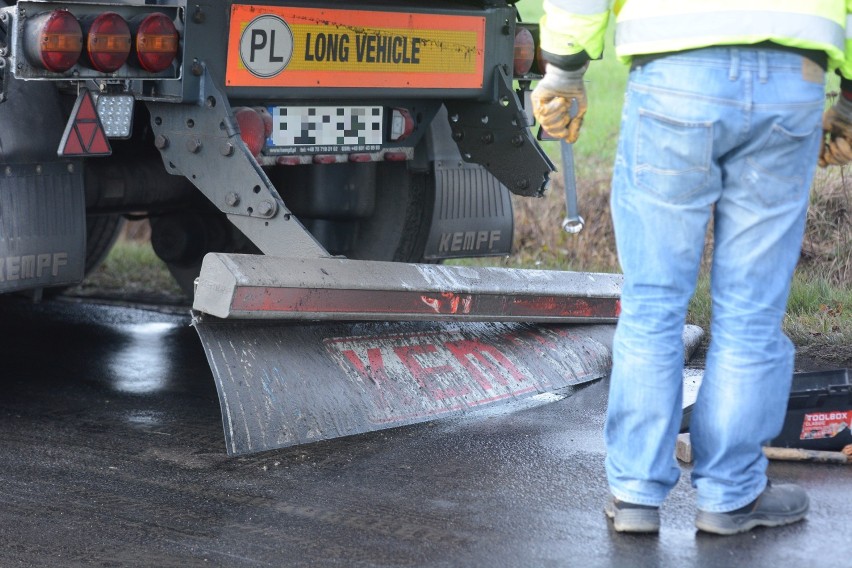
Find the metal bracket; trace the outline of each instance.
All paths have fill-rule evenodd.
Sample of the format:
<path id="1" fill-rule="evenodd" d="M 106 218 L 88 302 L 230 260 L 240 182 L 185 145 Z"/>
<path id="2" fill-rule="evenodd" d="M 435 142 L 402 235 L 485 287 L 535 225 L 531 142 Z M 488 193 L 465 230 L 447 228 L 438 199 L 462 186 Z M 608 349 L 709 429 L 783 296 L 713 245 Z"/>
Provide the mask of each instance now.
<path id="1" fill-rule="evenodd" d="M 241 139 L 239 130 L 226 96 L 215 84 L 206 65 L 201 62 L 202 70 L 197 104 L 193 105 L 148 102 L 156 146 L 160 151 L 167 170 L 172 174 L 185 176 L 251 240 L 263 253 L 302 257 L 326 257 L 328 253 L 287 209 L 277 191 Z"/>
<path id="2" fill-rule="evenodd" d="M 451 100 L 445 101 L 453 137 L 457 144 L 464 160 L 481 164 L 513 193 L 525 196 L 540 196 L 544 193 L 549 173 L 556 168 L 540 147 L 531 133 L 525 113 L 512 87 L 512 81 L 503 68 L 499 66 L 495 69 L 494 94 L 490 102 Z"/>

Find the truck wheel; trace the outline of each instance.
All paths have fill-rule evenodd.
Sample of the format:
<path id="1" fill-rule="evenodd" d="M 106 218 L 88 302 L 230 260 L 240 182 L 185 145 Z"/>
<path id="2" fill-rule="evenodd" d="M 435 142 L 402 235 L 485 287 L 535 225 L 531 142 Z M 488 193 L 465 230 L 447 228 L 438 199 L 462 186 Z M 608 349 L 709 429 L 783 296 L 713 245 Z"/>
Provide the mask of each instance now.
<path id="1" fill-rule="evenodd" d="M 120 234 L 125 222 L 124 218 L 120 215 L 88 215 L 86 220 L 87 230 L 86 256 L 84 272 L 86 276 L 90 274 L 102 264 Z"/>
<path id="2" fill-rule="evenodd" d="M 434 201 L 434 184 L 430 175 L 409 170 L 405 163 L 386 163 L 378 164 L 376 187 L 376 202 L 374 214 L 367 219 L 361 221 L 357 240 L 349 257 L 354 259 L 405 262 L 422 262 L 431 224 Z"/>

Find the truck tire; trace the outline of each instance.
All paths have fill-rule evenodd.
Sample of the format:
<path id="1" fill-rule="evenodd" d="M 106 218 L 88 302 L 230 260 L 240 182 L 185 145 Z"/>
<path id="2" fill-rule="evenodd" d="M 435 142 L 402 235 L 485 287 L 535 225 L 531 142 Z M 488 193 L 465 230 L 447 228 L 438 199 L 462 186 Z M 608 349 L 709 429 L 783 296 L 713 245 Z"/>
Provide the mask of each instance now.
<path id="1" fill-rule="evenodd" d="M 376 185 L 376 202 L 374 214 L 361 222 L 358 238 L 350 255 L 353 259 L 404 262 L 422 262 L 431 224 L 434 201 L 434 186 L 431 175 L 410 170 L 405 163 L 384 162 L 378 165 Z"/>
<path id="2" fill-rule="evenodd" d="M 85 277 L 89 275 L 103 263 L 120 234 L 125 222 L 121 215 L 113 214 L 111 215 L 87 215 L 86 223 L 87 231 L 86 256 L 84 272 Z"/>

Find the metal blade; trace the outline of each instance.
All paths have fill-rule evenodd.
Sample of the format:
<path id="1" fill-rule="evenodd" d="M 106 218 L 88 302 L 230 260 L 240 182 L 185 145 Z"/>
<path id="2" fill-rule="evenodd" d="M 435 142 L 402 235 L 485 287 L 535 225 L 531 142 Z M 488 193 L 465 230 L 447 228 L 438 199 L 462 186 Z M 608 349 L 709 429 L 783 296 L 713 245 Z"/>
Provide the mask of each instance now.
<path id="1" fill-rule="evenodd" d="M 259 319 L 396 320 L 534 321 L 595 323 L 617 321 L 622 275 L 536 270 L 411 264 L 326 258 L 287 258 L 267 256 L 213 253 L 206 256 L 197 283 L 193 309 L 222 318 Z"/>
<path id="2" fill-rule="evenodd" d="M 534 325 L 518 323 L 473 323 L 415 322 L 301 323 L 257 321 L 226 321 L 198 315 L 194 322 L 212 369 L 220 399 L 227 451 L 231 455 L 245 454 L 426 421 L 540 393 L 560 390 L 605 377 L 610 369 L 613 325 Z"/>

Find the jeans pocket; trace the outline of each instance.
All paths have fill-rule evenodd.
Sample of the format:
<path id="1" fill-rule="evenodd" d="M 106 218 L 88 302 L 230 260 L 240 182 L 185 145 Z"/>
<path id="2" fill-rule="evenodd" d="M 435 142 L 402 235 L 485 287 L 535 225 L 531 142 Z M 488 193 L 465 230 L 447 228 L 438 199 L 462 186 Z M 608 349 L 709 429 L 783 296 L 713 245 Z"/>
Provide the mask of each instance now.
<path id="1" fill-rule="evenodd" d="M 792 132 L 775 123 L 771 129 L 761 149 L 748 158 L 742 174 L 742 180 L 745 185 L 750 186 L 762 204 L 769 206 L 799 199 L 807 189 L 805 174 L 809 170 L 810 162 L 816 162 L 816 149 L 812 143 L 815 134 L 819 127 L 811 128 L 808 132 L 802 133 Z"/>
<path id="2" fill-rule="evenodd" d="M 683 121 L 653 113 L 644 109 L 640 109 L 637 130 L 634 178 L 636 185 L 644 188 L 670 202 L 682 202 L 701 190 L 708 184 L 711 174 L 711 162 L 713 135 L 712 123 Z"/>

